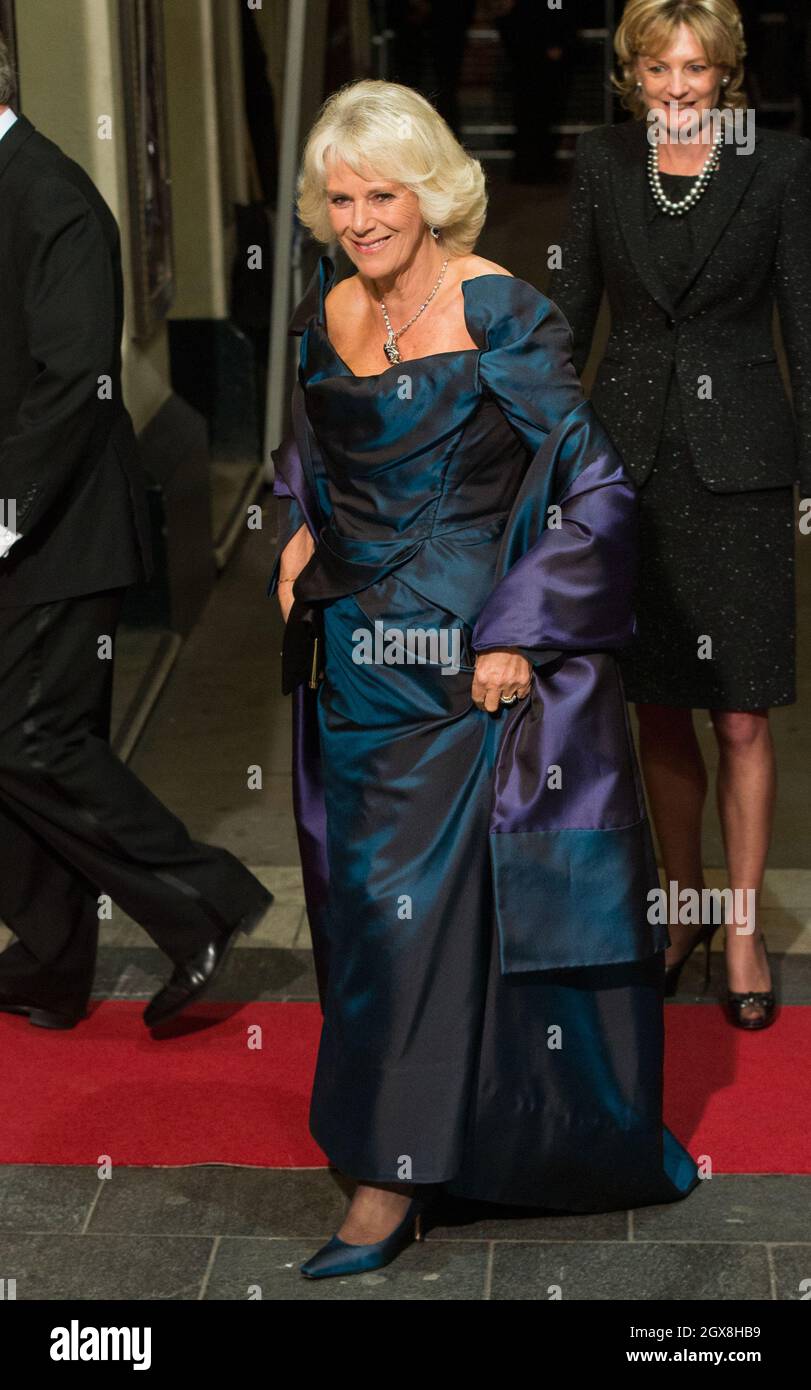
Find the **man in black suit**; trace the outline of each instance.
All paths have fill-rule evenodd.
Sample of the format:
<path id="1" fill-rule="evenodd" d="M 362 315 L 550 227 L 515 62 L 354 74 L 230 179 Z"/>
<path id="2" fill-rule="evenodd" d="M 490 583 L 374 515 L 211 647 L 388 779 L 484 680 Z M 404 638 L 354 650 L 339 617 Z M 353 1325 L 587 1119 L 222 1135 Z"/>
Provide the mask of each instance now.
<path id="1" fill-rule="evenodd" d="M 144 1011 L 148 1026 L 175 1016 L 209 985 L 239 930 L 248 931 L 261 919 L 273 896 L 227 851 L 191 841 L 185 828 L 113 753 L 108 743 L 113 662 L 109 659 L 125 588 L 152 573 L 146 498 L 131 421 L 123 403 L 120 378 L 123 299 L 118 229 L 114 217 L 85 172 L 12 110 L 14 74 L 0 38 L 0 315 L 3 349 L 0 377 L 0 916 L 17 937 L 0 956 L 0 1009 L 25 1014 L 39 1026 L 70 1027 L 83 1015 L 93 985 L 100 895 L 106 895 L 139 922 L 176 964 L 171 979 Z"/>

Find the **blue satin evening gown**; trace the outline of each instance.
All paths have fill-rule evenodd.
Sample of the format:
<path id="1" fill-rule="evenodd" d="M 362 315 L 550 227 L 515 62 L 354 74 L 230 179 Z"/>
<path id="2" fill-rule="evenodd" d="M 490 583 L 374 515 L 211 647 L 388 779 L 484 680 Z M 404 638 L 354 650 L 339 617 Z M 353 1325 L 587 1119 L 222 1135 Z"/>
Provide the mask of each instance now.
<path id="1" fill-rule="evenodd" d="M 471 701 L 472 629 L 495 583 L 500 541 L 531 459 L 560 422 L 582 407 L 582 389 L 571 365 L 569 326 L 550 301 L 521 279 L 490 274 L 463 282 L 466 322 L 477 349 L 443 352 L 397 364 L 373 376 L 356 377 L 333 349 L 325 328 L 324 297 L 334 281 L 334 265 L 324 255 L 294 320 L 302 337 L 298 372 L 313 444 L 314 502 L 322 523 L 315 555 L 295 583 L 296 602 L 321 606 L 326 664 L 315 697 L 329 878 L 322 916 L 310 924 L 322 973 L 323 1024 L 309 1118 L 313 1136 L 336 1167 L 360 1181 L 441 1183 L 454 1195 L 558 1210 L 599 1211 L 677 1200 L 698 1182 L 696 1164 L 662 1123 L 663 950 L 615 963 L 504 973 L 500 963 L 489 840 L 494 774 L 504 719 L 480 710 Z M 394 645 L 407 629 L 456 631 L 461 668 L 451 672 L 438 661 L 357 661 L 359 643 L 385 632 Z M 527 910 L 539 934 L 556 926 L 539 877 Z M 298 527 L 303 514 L 291 498 L 286 536 Z"/>

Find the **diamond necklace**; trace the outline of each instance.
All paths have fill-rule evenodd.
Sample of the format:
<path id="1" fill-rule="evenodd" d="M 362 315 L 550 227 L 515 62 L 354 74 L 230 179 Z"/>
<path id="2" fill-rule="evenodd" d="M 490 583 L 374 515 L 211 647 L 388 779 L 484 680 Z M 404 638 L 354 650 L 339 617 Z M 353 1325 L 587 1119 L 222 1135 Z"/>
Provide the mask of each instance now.
<path id="1" fill-rule="evenodd" d="M 396 341 L 417 318 L 421 315 L 437 292 L 442 282 L 449 261 L 446 259 L 443 263 L 437 282 L 429 295 L 416 312 L 400 329 L 395 332 L 392 327 L 384 301 L 380 299 L 380 305 L 388 332 L 388 336 L 384 345 L 384 352 L 389 362 L 393 364 L 401 362 L 402 358 Z"/>
<path id="2" fill-rule="evenodd" d="M 651 145 L 648 158 L 648 176 L 654 200 L 661 211 L 665 212 L 672 216 L 681 216 L 690 210 L 704 193 L 711 177 L 719 165 L 721 148 L 723 140 L 723 131 L 719 131 L 713 141 L 712 148 L 695 182 L 685 197 L 677 201 L 670 200 L 664 192 L 660 177 L 658 153 L 658 145 Z"/>

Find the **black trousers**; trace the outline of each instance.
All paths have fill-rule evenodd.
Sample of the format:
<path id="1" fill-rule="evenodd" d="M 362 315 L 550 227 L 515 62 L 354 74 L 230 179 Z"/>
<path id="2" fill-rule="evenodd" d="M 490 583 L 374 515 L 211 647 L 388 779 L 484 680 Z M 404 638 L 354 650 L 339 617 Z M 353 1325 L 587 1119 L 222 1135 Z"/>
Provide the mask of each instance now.
<path id="1" fill-rule="evenodd" d="M 29 607 L 0 608 L 0 917 L 17 937 L 0 956 L 0 992 L 21 992 L 48 1007 L 84 1007 L 92 989 L 98 936 L 100 895 L 105 895 L 139 923 L 174 962 L 180 962 L 269 900 L 258 880 L 228 851 L 193 841 L 184 826 L 113 753 L 109 743 L 113 664 L 104 645 L 112 647 L 125 589 L 112 590 Z"/>

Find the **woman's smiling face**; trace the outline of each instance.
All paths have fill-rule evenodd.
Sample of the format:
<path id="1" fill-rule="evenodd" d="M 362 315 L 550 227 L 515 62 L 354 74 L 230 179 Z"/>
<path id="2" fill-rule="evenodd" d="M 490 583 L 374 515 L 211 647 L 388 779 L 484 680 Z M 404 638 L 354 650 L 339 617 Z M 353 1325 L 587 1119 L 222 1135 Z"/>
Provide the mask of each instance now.
<path id="1" fill-rule="evenodd" d="M 655 113 L 674 135 L 692 127 L 697 131 L 703 114 L 717 108 L 720 98 L 722 72 L 718 66 L 709 63 L 697 38 L 686 24 L 681 24 L 668 48 L 657 56 L 641 55 L 636 60 L 637 81 L 641 84 L 641 96 L 649 112 Z"/>
<path id="2" fill-rule="evenodd" d="M 416 194 L 401 184 L 381 178 L 365 180 L 343 161 L 336 161 L 328 166 L 326 194 L 330 220 L 335 236 L 358 269 L 372 278 L 386 277 L 411 260 L 416 247 L 427 231 Z"/>

